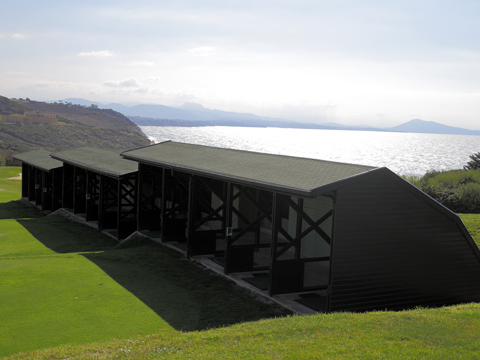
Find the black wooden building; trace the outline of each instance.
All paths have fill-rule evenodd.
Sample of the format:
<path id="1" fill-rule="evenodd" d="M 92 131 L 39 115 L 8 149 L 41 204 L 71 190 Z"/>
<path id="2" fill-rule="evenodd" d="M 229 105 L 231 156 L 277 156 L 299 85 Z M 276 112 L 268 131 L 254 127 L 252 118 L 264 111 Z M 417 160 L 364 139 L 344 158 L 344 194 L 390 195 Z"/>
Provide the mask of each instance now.
<path id="1" fill-rule="evenodd" d="M 84 217 L 87 222 L 96 222 L 99 230 L 111 232 L 118 240 L 124 239 L 137 230 L 137 223 L 136 217 L 137 211 L 137 163 L 123 159 L 119 154 L 111 151 L 86 147 L 53 152 L 51 156 L 63 164 L 62 197 L 62 207 L 80 216 Z"/>
<path id="2" fill-rule="evenodd" d="M 217 262 L 223 264 L 225 273 L 262 271 L 268 275 L 264 279 L 270 295 L 301 292 L 323 291 L 326 295 L 325 311 L 365 311 L 377 309 L 402 309 L 418 306 L 435 306 L 480 300 L 480 252 L 459 217 L 386 168 L 380 168 L 171 142 L 167 142 L 121 153 L 124 158 L 138 162 L 137 227 L 140 231 L 158 232 L 164 242 L 183 241 L 188 256 L 209 255 Z"/>
<path id="3" fill-rule="evenodd" d="M 62 175 L 63 167 L 61 162 L 50 157 L 50 152 L 45 150 L 34 150 L 18 154 L 13 155 L 14 158 L 22 162 L 22 197 L 32 202 L 43 211 L 47 212 L 54 211 L 60 208 L 62 204 Z"/>

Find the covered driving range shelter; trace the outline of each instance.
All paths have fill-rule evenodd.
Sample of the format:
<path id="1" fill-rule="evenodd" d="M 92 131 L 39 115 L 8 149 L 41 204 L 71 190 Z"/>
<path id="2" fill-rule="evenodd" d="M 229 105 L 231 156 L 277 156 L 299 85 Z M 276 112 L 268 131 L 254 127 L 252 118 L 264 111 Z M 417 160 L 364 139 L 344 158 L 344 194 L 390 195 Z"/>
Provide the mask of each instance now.
<path id="1" fill-rule="evenodd" d="M 42 150 L 35 150 L 13 155 L 14 158 L 22 162 L 22 197 L 32 202 L 42 210 L 46 212 L 50 211 L 54 211 L 60 208 L 62 204 L 62 175 L 63 167 L 61 162 L 50 157 L 50 151 Z"/>
<path id="2" fill-rule="evenodd" d="M 53 158 L 63 163 L 62 197 L 63 201 L 62 207 L 85 218 L 87 222 L 97 222 L 98 229 L 107 231 L 114 235 L 120 241 L 136 231 L 137 223 L 136 215 L 137 211 L 137 163 L 124 159 L 117 153 L 106 150 L 88 147 L 84 147 L 56 152 L 51 154 Z"/>
<path id="3" fill-rule="evenodd" d="M 418 306 L 435 306 L 480 300 L 480 252 L 458 216 L 386 168 L 373 167 L 172 142 L 122 152 L 124 158 L 138 162 L 138 230 L 158 232 L 163 242 L 175 241 L 184 247 L 187 256 L 209 256 L 216 262 L 222 264 L 225 274 L 246 272 L 257 276 L 251 283 L 267 290 L 269 295 L 292 293 L 314 294 L 319 292 L 324 311 L 366 311 L 378 309 L 398 310 Z"/>

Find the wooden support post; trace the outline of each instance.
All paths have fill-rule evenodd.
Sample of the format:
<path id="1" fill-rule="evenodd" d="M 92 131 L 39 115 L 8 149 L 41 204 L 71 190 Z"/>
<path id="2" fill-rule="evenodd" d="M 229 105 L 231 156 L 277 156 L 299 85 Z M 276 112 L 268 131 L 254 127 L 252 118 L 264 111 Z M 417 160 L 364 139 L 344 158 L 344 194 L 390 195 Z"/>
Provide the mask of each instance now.
<path id="1" fill-rule="evenodd" d="M 35 171 L 33 167 L 29 165 L 28 170 L 29 175 L 28 177 L 29 181 L 28 200 L 31 201 L 35 200 Z"/>
<path id="2" fill-rule="evenodd" d="M 76 211 L 76 205 L 78 200 L 77 197 L 77 169 L 75 166 L 73 169 L 73 212 L 75 215 Z"/>
<path id="3" fill-rule="evenodd" d="M 166 171 L 167 171 L 164 167 L 162 170 L 162 186 L 161 203 L 160 228 L 161 240 L 163 243 L 164 239 L 164 230 L 165 224 L 166 204 L 166 191 L 167 193 L 166 186 Z"/>
<path id="4" fill-rule="evenodd" d="M 230 272 L 229 265 L 229 260 L 231 253 L 231 246 L 232 232 L 231 234 L 232 226 L 232 218 L 233 196 L 233 185 L 228 181 L 226 188 L 226 195 L 225 199 L 226 203 L 225 210 L 225 256 L 224 273 L 227 274 Z"/>
<path id="5" fill-rule="evenodd" d="M 120 177 L 117 181 L 117 240 L 121 241 L 120 240 L 121 227 L 121 221 L 122 201 L 123 197 L 122 190 L 122 180 Z"/>
<path id="6" fill-rule="evenodd" d="M 141 212 L 143 188 L 143 182 L 144 176 L 143 172 L 145 171 L 145 168 L 143 164 L 139 163 L 138 168 L 138 174 L 136 188 L 137 186 L 137 207 L 136 211 L 137 221 L 137 231 L 144 230 L 142 229 L 141 228 Z"/>
<path id="7" fill-rule="evenodd" d="M 85 170 L 85 217 L 86 221 L 89 221 L 89 207 L 91 200 L 92 197 L 91 180 L 92 175 L 90 171 Z M 87 194 L 91 195 L 88 198 Z"/>
<path id="8" fill-rule="evenodd" d="M 23 162 L 22 163 L 22 197 L 27 198 L 28 198 L 28 186 L 29 176 L 28 171 L 29 165 Z"/>
<path id="9" fill-rule="evenodd" d="M 335 191 L 332 198 L 332 227 L 330 247 L 330 260 L 329 279 L 327 291 L 326 309 L 326 313 L 330 312 L 331 304 L 331 294 L 332 280 L 332 276 L 334 268 L 334 254 L 335 240 L 334 242 L 335 236 L 335 230 L 336 226 L 335 221 L 335 210 L 336 204 L 337 192 Z"/>
<path id="10" fill-rule="evenodd" d="M 188 223 L 187 240 L 187 258 L 190 258 L 194 244 L 195 229 L 196 211 L 196 197 L 197 183 L 198 183 L 196 175 L 191 175 L 189 179 L 189 183 L 188 206 L 188 212 L 187 219 Z"/>
<path id="11" fill-rule="evenodd" d="M 39 188 L 40 194 L 40 198 L 41 210 L 44 211 L 46 210 L 45 203 L 46 198 L 44 190 L 46 185 L 45 173 L 46 172 L 42 171 L 40 173 L 40 180 L 41 178 L 40 185 L 40 190 Z"/>
<path id="12" fill-rule="evenodd" d="M 259 222 L 254 226 L 255 244 L 258 245 L 260 244 L 260 228 L 261 230 L 260 222 Z M 257 189 L 255 189 L 255 198 L 257 203 L 260 204 L 260 191 Z M 259 218 L 262 214 L 262 210 L 257 206 L 255 206 L 256 216 L 254 217 Z"/>
<path id="13" fill-rule="evenodd" d="M 302 226 L 303 220 L 299 213 L 297 211 L 296 214 L 296 230 L 295 237 L 298 237 L 302 232 Z M 299 244 L 295 246 L 295 259 L 298 260 L 300 259 L 301 243 L 301 241 Z M 303 213 L 304 200 L 303 198 L 298 198 L 298 207 Z"/>
<path id="14" fill-rule="evenodd" d="M 35 202 L 37 206 L 42 204 L 42 173 L 43 173 L 40 169 L 36 168 L 35 169 Z"/>
<path id="15" fill-rule="evenodd" d="M 104 203 L 105 191 L 105 184 L 104 175 L 100 175 L 99 184 L 99 194 L 98 219 L 98 228 L 101 232 L 103 229 L 103 217 L 104 219 L 103 212 Z"/>
<path id="16" fill-rule="evenodd" d="M 277 263 L 276 255 L 277 251 L 278 239 L 278 233 L 279 231 L 281 218 L 280 213 L 280 201 L 278 193 L 273 193 L 272 218 L 271 248 L 271 253 L 269 277 L 269 284 L 268 288 L 269 296 L 275 295 L 274 278 L 274 273 L 276 269 Z"/>

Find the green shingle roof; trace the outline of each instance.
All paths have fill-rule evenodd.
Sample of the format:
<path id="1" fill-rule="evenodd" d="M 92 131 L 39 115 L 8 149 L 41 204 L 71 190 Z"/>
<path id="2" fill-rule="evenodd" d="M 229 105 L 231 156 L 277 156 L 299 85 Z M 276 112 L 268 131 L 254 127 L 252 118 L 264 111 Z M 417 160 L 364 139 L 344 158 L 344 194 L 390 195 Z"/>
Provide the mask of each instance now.
<path id="1" fill-rule="evenodd" d="M 101 149 L 86 147 L 66 150 L 56 152 L 51 154 L 52 157 L 63 162 L 101 174 L 117 178 L 124 175 L 136 172 L 138 169 L 138 163 L 123 159 L 118 153 Z"/>
<path id="2" fill-rule="evenodd" d="M 43 171 L 49 172 L 55 169 L 63 167 L 63 163 L 50 157 L 50 151 L 42 150 L 33 150 L 26 152 L 22 153 L 13 155 L 13 158 L 22 161 L 22 162 L 35 167 Z"/>
<path id="3" fill-rule="evenodd" d="M 167 142 L 128 151 L 121 153 L 125 158 L 152 165 L 204 176 L 240 183 L 247 185 L 295 194 L 310 196 L 314 195 L 315 189 L 368 172 L 378 168 L 374 167 L 342 163 L 281 155 L 277 155 L 197 145 L 173 142 Z"/>

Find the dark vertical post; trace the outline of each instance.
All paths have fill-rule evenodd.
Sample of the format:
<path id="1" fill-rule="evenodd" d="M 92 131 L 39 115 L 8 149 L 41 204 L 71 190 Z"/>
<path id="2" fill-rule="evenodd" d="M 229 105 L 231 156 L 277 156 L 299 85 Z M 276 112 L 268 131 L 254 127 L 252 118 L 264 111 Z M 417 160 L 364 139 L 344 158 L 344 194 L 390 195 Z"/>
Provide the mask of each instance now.
<path id="1" fill-rule="evenodd" d="M 227 193 L 228 183 L 224 182 L 222 184 L 222 199 L 224 207 L 224 208 L 222 211 L 222 219 L 221 230 L 225 235 L 226 227 L 226 213 L 227 213 L 226 209 L 226 205 Z"/>
<path id="2" fill-rule="evenodd" d="M 63 164 L 62 179 L 62 208 L 66 208 L 66 181 L 67 171 L 65 163 Z"/>
<path id="3" fill-rule="evenodd" d="M 117 183 L 117 240 L 121 240 L 121 228 L 123 228 L 121 225 L 121 220 L 122 202 L 123 198 L 122 185 L 123 178 L 118 178 Z"/>
<path id="4" fill-rule="evenodd" d="M 42 208 L 45 212 L 45 210 L 52 211 L 53 205 L 53 185 L 52 187 L 54 173 L 52 172 L 43 172 L 44 177 L 43 184 L 43 189 L 44 193 L 43 194 L 44 198 L 42 200 Z"/>
<path id="5" fill-rule="evenodd" d="M 54 169 L 53 171 L 52 169 L 52 176 L 51 183 L 52 187 L 51 189 L 52 195 L 52 212 L 56 211 L 58 207 L 57 187 L 58 173 L 59 170 L 58 169 Z"/>
<path id="6" fill-rule="evenodd" d="M 100 176 L 99 181 L 99 192 L 98 197 L 99 201 L 98 210 L 98 228 L 101 232 L 103 229 L 103 210 L 104 206 L 105 186 L 104 175 L 98 175 Z"/>
<path id="7" fill-rule="evenodd" d="M 28 200 L 30 201 L 35 200 L 35 172 L 33 167 L 29 165 L 28 168 L 28 174 L 29 172 L 28 180 L 29 178 L 28 185 L 29 188 L 28 193 Z"/>
<path id="8" fill-rule="evenodd" d="M 40 169 L 36 168 L 35 169 L 35 205 L 37 205 L 37 206 L 42 204 L 42 190 L 43 192 L 42 185 L 42 173 L 43 173 Z"/>
<path id="9" fill-rule="evenodd" d="M 28 170 L 29 166 L 25 163 L 22 162 L 22 197 L 27 197 L 28 199 L 28 187 L 29 175 Z"/>
<path id="10" fill-rule="evenodd" d="M 258 245 L 259 245 L 260 241 L 260 229 L 261 227 L 259 222 L 254 228 L 255 244 Z M 259 189 L 255 189 L 255 198 L 258 204 L 259 203 L 260 205 L 261 201 L 260 196 L 260 191 Z M 261 212 L 261 210 L 257 207 L 255 205 L 255 215 L 254 219 L 258 218 L 260 216 Z"/>
<path id="11" fill-rule="evenodd" d="M 329 280 L 327 293 L 326 310 L 327 313 L 330 312 L 331 304 L 331 298 L 332 280 L 332 276 L 334 265 L 334 257 L 335 235 L 335 229 L 336 225 L 335 218 L 335 212 L 337 192 L 336 190 L 333 194 L 332 209 L 332 229 L 330 245 L 330 261 Z"/>
<path id="12" fill-rule="evenodd" d="M 225 258 L 224 273 L 227 274 L 230 272 L 229 265 L 229 260 L 231 253 L 231 241 L 232 235 L 229 231 L 229 229 L 232 229 L 232 214 L 233 200 L 232 202 L 233 194 L 233 185 L 228 181 L 226 188 L 225 207 Z"/>
<path id="13" fill-rule="evenodd" d="M 85 217 L 86 221 L 89 221 L 89 209 L 91 200 L 93 196 L 90 182 L 92 178 L 92 175 L 90 171 L 86 170 L 85 171 L 85 205 Z M 87 195 L 91 195 L 89 199 Z"/>
<path id="14" fill-rule="evenodd" d="M 73 170 L 73 212 L 74 214 L 78 211 L 76 211 L 78 199 L 77 198 L 77 167 L 74 167 Z"/>
<path id="15" fill-rule="evenodd" d="M 43 211 L 47 210 L 45 203 L 47 197 L 46 196 L 45 188 L 47 187 L 45 175 L 45 171 L 41 171 L 40 192 L 41 191 L 40 197 L 41 209 Z"/>
<path id="16" fill-rule="evenodd" d="M 132 190 L 133 194 L 132 199 L 133 197 L 133 204 L 134 210 L 133 215 L 134 213 L 136 217 L 135 221 L 136 225 L 135 226 L 135 230 L 137 231 L 139 230 L 138 223 L 138 215 L 140 199 L 139 198 L 139 173 L 138 171 L 134 174 L 133 179 L 133 188 Z"/>
<path id="17" fill-rule="evenodd" d="M 301 234 L 302 230 L 302 226 L 303 220 L 301 216 L 300 217 L 298 213 L 296 213 L 296 230 L 295 237 L 297 237 Z M 301 244 L 301 240 L 298 245 L 295 246 L 295 259 L 298 261 L 300 258 Z M 298 198 L 298 206 L 301 211 L 303 211 L 304 202 L 304 198 Z"/>
<path id="18" fill-rule="evenodd" d="M 166 191 L 167 193 L 166 186 L 166 169 L 162 167 L 162 186 L 161 199 L 161 203 L 160 228 L 161 240 L 163 243 L 164 239 L 165 217 L 166 211 Z"/>
<path id="19" fill-rule="evenodd" d="M 280 225 L 281 218 L 279 209 L 280 201 L 278 193 L 273 193 L 272 216 L 271 251 L 271 262 L 270 266 L 269 279 L 269 285 L 268 290 L 269 292 L 269 296 L 274 296 L 275 292 L 274 280 L 275 278 L 274 274 L 277 266 L 276 259 L 277 248 L 278 240 L 278 233 Z"/>
<path id="20" fill-rule="evenodd" d="M 195 175 L 191 175 L 189 179 L 189 183 L 188 206 L 188 213 L 187 217 L 188 221 L 187 242 L 187 258 L 191 257 L 195 233 L 195 222 L 196 218 L 195 214 L 196 210 L 195 201 L 197 186 L 197 178 Z"/>
<path id="21" fill-rule="evenodd" d="M 142 198 L 143 178 L 143 174 L 144 168 L 143 164 L 139 163 L 138 167 L 136 188 L 137 210 L 136 208 L 137 220 L 137 231 L 143 230 L 141 227 L 141 208 Z"/>

